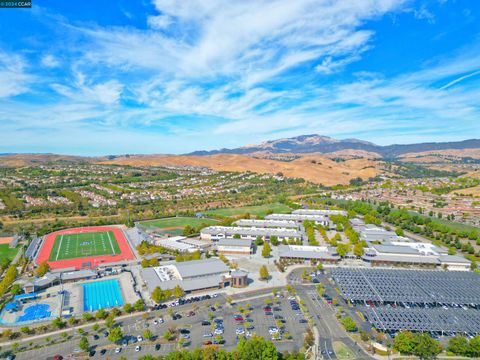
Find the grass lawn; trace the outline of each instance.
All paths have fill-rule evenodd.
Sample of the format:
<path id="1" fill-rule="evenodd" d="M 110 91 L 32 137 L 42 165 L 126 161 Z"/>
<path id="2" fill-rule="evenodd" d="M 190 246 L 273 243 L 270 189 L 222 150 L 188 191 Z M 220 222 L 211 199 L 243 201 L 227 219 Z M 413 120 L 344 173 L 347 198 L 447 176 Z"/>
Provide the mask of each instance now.
<path id="1" fill-rule="evenodd" d="M 184 227 L 188 225 L 193 227 L 197 227 L 203 224 L 210 225 L 214 225 L 218 221 L 213 219 L 198 218 L 190 217 L 174 217 L 170 218 L 166 218 L 154 220 L 144 221 L 140 222 L 140 225 L 146 227 L 164 228 L 175 227 Z"/>
<path id="2" fill-rule="evenodd" d="M 254 215 L 265 216 L 267 212 L 271 210 L 275 213 L 290 213 L 292 209 L 291 209 L 286 205 L 279 203 L 268 204 L 255 206 L 249 206 L 230 208 L 218 209 L 214 210 L 210 210 L 206 212 L 207 214 L 224 216 L 228 216 L 241 215 L 247 213 Z"/>
<path id="3" fill-rule="evenodd" d="M 348 348 L 343 342 L 338 341 L 334 341 L 333 344 L 333 348 L 335 352 L 336 356 L 339 360 L 346 360 L 355 359 L 355 355 L 353 351 Z"/>
<path id="4" fill-rule="evenodd" d="M 0 262 L 4 260 L 5 259 L 13 260 L 18 251 L 18 248 L 9 248 L 9 244 L 0 244 Z"/>
<path id="5" fill-rule="evenodd" d="M 114 234 L 112 231 L 101 231 L 99 232 L 76 233 L 72 234 L 61 234 L 56 237 L 55 242 L 49 257 L 49 261 L 52 261 L 101 255 L 112 255 L 119 254 L 120 250 Z"/>

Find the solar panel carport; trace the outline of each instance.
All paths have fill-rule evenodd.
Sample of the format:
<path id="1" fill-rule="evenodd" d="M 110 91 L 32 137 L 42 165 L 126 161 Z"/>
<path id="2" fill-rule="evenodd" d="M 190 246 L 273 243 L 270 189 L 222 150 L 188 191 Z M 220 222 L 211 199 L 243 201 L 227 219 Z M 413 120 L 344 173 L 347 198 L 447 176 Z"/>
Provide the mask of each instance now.
<path id="1" fill-rule="evenodd" d="M 472 306 L 480 308 L 480 275 L 472 272 L 456 271 L 443 271 L 380 269 L 336 268 L 331 270 L 333 278 L 339 287 L 344 298 L 354 302 L 395 303 L 413 303 L 438 305 L 443 304 L 452 304 Z"/>

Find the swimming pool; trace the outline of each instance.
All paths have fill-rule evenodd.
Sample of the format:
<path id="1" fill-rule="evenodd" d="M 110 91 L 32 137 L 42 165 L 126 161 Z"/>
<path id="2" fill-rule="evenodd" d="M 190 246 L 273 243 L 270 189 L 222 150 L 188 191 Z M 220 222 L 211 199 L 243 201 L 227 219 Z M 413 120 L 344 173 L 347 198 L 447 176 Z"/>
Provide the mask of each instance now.
<path id="1" fill-rule="evenodd" d="M 24 309 L 24 315 L 18 317 L 17 322 L 32 321 L 48 318 L 51 316 L 51 312 L 47 310 L 51 307 L 47 304 L 36 304 L 28 307 Z"/>
<path id="2" fill-rule="evenodd" d="M 82 284 L 83 288 L 83 293 L 84 311 L 95 311 L 101 309 L 124 305 L 120 289 L 120 285 L 118 280 L 106 280 L 104 281 L 99 281 Z"/>

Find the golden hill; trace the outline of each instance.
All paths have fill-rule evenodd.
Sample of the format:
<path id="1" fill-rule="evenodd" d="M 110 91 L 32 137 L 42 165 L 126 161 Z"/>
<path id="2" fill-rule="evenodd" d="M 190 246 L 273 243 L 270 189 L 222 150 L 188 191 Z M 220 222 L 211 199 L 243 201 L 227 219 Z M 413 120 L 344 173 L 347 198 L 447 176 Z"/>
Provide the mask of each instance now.
<path id="1" fill-rule="evenodd" d="M 480 149 L 476 148 L 470 149 L 459 149 L 437 150 L 425 151 L 423 152 L 407 153 L 399 156 L 399 160 L 406 162 L 429 163 L 446 163 L 457 162 L 469 157 L 475 159 L 480 159 Z"/>
<path id="2" fill-rule="evenodd" d="M 15 154 L 0 156 L 0 166 L 9 167 L 21 167 L 28 166 L 37 165 L 55 162 L 84 163 L 92 162 L 100 160 L 97 158 L 90 158 L 86 157 L 65 155 L 49 154 L 28 154 Z"/>
<path id="3" fill-rule="evenodd" d="M 363 179 L 374 177 L 380 173 L 378 162 L 367 159 L 353 159 L 338 163 L 318 154 L 308 154 L 289 162 L 269 159 L 260 159 L 243 155 L 223 154 L 204 156 L 175 156 L 153 155 L 142 155 L 126 157 L 119 157 L 112 160 L 99 162 L 105 164 L 140 166 L 189 166 L 206 167 L 218 171 L 225 171 L 240 172 L 251 171 L 257 173 L 282 174 L 287 177 L 296 178 L 302 178 L 309 181 L 326 185 L 347 184 L 351 179 L 359 177 Z"/>

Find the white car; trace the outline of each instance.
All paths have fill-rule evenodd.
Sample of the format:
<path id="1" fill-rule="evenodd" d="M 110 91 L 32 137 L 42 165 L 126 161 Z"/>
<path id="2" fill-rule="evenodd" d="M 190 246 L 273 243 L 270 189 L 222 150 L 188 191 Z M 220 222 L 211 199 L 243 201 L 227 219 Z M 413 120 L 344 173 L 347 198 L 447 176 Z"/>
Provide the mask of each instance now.
<path id="1" fill-rule="evenodd" d="M 160 324 L 164 323 L 164 319 L 163 318 L 159 318 L 158 321 L 159 325 Z"/>
<path id="2" fill-rule="evenodd" d="M 158 325 L 158 321 L 155 319 L 154 318 L 153 323 L 154 325 Z"/>
<path id="3" fill-rule="evenodd" d="M 237 328 L 236 331 L 236 335 L 243 335 L 245 332 L 246 331 L 242 328 Z"/>
<path id="4" fill-rule="evenodd" d="M 181 338 L 182 337 L 185 339 L 190 339 L 190 338 L 189 334 L 181 334 Z"/>
<path id="5" fill-rule="evenodd" d="M 137 341 L 140 342 L 144 341 L 143 340 L 143 337 L 139 335 L 137 337 Z"/>
<path id="6" fill-rule="evenodd" d="M 121 352 L 121 348 L 119 347 L 118 346 L 115 350 L 115 353 L 120 353 Z"/>
<path id="7" fill-rule="evenodd" d="M 141 347 L 137 345 L 135 348 L 135 351 L 138 352 L 141 350 Z"/>
<path id="8" fill-rule="evenodd" d="M 251 331 L 246 330 L 248 331 L 245 331 L 245 335 L 246 337 L 250 337 L 253 335 L 249 332 Z"/>
<path id="9" fill-rule="evenodd" d="M 214 330 L 214 334 L 217 335 L 222 335 L 224 331 L 223 330 L 223 329 L 218 328 Z"/>
<path id="10" fill-rule="evenodd" d="M 270 334 L 275 334 L 279 332 L 277 331 L 279 331 L 277 327 L 270 327 L 268 330 Z"/>
<path id="11" fill-rule="evenodd" d="M 210 297 L 215 298 L 219 295 L 215 293 L 215 294 L 210 295 L 212 296 Z"/>

